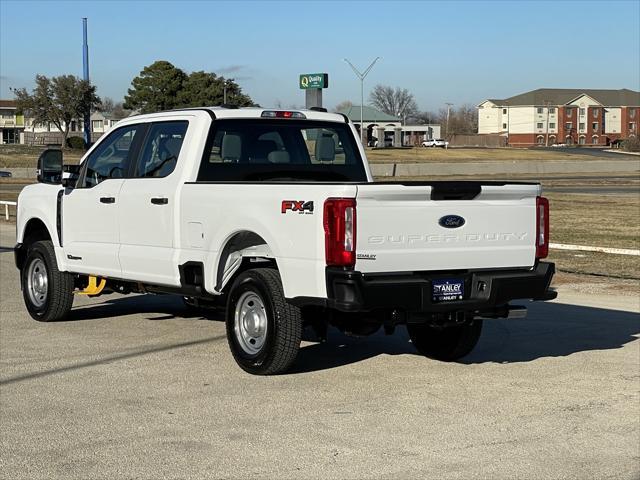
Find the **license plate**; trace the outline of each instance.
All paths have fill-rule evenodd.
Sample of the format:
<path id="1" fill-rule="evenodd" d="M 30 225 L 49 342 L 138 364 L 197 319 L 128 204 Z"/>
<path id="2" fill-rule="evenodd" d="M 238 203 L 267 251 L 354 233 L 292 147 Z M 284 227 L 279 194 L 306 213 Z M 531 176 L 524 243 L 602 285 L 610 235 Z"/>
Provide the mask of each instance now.
<path id="1" fill-rule="evenodd" d="M 462 300 L 464 295 L 464 281 L 459 279 L 440 279 L 432 281 L 432 301 L 435 302 L 451 301 Z"/>

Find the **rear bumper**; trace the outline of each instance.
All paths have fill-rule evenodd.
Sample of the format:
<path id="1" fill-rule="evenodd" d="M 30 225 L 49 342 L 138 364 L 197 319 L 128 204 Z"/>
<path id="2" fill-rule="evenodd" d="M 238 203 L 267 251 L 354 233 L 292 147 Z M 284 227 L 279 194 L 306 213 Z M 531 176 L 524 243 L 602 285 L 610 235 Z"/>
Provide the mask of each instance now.
<path id="1" fill-rule="evenodd" d="M 346 271 L 334 268 L 327 268 L 327 286 L 328 294 L 327 307 L 346 312 L 363 312 L 381 309 L 396 309 L 408 312 L 442 313 L 456 311 L 491 312 L 515 299 L 548 300 L 555 298 L 558 294 L 549 288 L 555 269 L 554 263 L 539 262 L 530 270 L 487 270 L 452 272 L 418 272 L 391 274 L 365 274 L 354 271 Z M 433 279 L 456 277 L 463 280 L 465 294 L 463 300 L 433 303 L 431 292 Z"/>

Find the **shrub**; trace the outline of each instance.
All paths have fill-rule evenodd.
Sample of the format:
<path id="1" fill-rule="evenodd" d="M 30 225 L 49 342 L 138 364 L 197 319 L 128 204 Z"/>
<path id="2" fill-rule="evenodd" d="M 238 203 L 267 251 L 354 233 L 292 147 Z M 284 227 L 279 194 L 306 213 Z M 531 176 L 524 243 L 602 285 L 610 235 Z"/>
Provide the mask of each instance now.
<path id="1" fill-rule="evenodd" d="M 630 152 L 640 152 L 640 139 L 637 137 L 631 137 L 623 141 L 623 149 Z"/>
<path id="2" fill-rule="evenodd" d="M 67 138 L 67 146 L 72 149 L 80 149 L 84 150 L 84 141 L 82 137 L 72 136 L 74 137 L 71 137 Z"/>

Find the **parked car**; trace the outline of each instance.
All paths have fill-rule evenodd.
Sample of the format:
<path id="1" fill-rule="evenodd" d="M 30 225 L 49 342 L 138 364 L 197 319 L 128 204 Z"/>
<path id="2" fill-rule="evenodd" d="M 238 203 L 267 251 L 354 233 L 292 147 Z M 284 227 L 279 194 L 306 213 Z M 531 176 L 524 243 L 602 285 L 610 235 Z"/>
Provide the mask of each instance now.
<path id="1" fill-rule="evenodd" d="M 436 147 L 447 148 L 449 143 L 443 139 L 431 139 L 422 142 L 422 146 L 425 147 Z"/>
<path id="2" fill-rule="evenodd" d="M 36 320 L 45 322 L 65 319 L 77 294 L 96 296 L 108 293 L 174 294 L 184 299 L 190 308 L 213 305 L 224 309 L 229 347 L 239 367 L 253 374 L 276 374 L 290 369 L 298 354 L 303 328 L 308 326 L 324 339 L 329 324 L 348 334 L 365 336 L 382 329 L 391 335 L 397 325 L 405 325 L 418 353 L 444 361 L 454 361 L 470 353 L 478 342 L 484 319 L 523 317 L 526 307 L 509 304 L 516 299 L 547 300 L 557 297 L 550 287 L 555 265 L 544 261 L 549 245 L 549 211 L 539 183 L 492 181 L 375 183 L 354 125 L 343 115 L 314 111 L 287 111 L 256 108 L 236 109 L 219 107 L 179 110 L 128 117 L 99 139 L 77 165 L 61 167 L 61 150 L 46 150 L 38 161 L 38 183 L 24 187 L 18 199 L 15 257 L 27 312 Z"/>
<path id="3" fill-rule="evenodd" d="M 12 177 L 12 173 L 8 171 L 0 171 L 0 177 Z"/>

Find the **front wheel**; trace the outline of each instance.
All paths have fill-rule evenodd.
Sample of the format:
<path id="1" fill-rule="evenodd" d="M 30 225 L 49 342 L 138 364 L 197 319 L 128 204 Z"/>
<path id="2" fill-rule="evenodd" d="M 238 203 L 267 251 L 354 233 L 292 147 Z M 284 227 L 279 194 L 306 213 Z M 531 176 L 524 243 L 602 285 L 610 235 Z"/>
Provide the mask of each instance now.
<path id="1" fill-rule="evenodd" d="M 264 375 L 283 373 L 291 367 L 299 350 L 302 334 L 302 317 L 300 308 L 290 304 L 285 299 L 278 270 L 266 268 L 247 270 L 238 276 L 230 290 L 226 315 L 226 326 L 228 342 L 234 358 L 240 367 L 251 374 Z"/>
<path id="2" fill-rule="evenodd" d="M 474 348 L 479 340 L 482 328 L 482 319 L 475 319 L 461 325 L 445 327 L 434 327 L 429 325 L 417 324 L 408 324 L 407 329 L 412 342 L 420 354 L 435 359 L 445 361 L 455 361 L 469 354 Z"/>
<path id="3" fill-rule="evenodd" d="M 65 272 L 59 272 L 52 241 L 39 241 L 32 244 L 29 248 L 21 274 L 22 291 L 25 304 L 30 315 L 37 321 L 47 322 L 60 320 L 65 318 L 72 307 L 74 283 L 72 275 Z"/>

